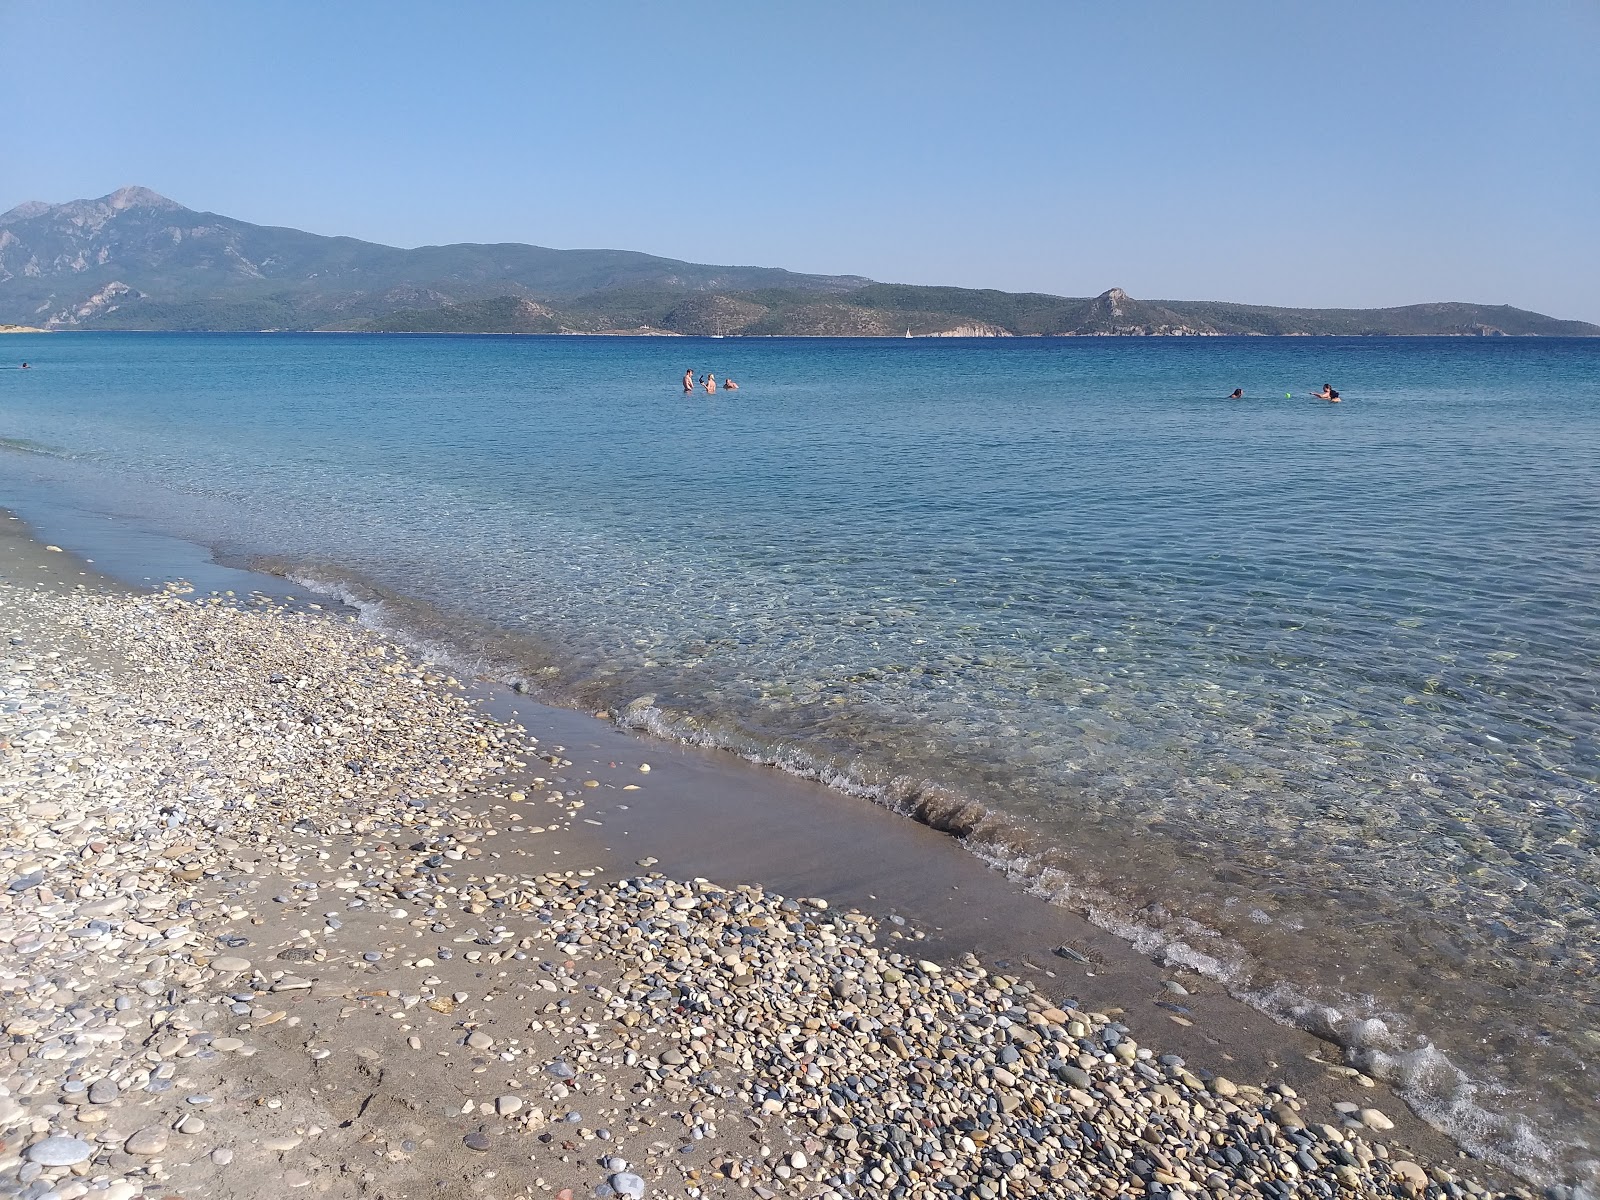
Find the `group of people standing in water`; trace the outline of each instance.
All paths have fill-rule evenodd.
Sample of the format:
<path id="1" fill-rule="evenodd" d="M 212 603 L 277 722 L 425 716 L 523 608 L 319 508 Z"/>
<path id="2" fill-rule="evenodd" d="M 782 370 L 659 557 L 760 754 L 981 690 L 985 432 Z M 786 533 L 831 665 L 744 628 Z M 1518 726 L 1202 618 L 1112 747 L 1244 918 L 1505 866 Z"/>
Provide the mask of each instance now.
<path id="1" fill-rule="evenodd" d="M 1308 394 L 1313 398 L 1321 399 L 1333 403 L 1341 402 L 1340 393 L 1332 388 L 1330 384 L 1325 383 L 1321 391 Z M 1245 397 L 1242 388 L 1237 388 L 1230 394 L 1229 399 L 1239 399 Z"/>
<path id="2" fill-rule="evenodd" d="M 683 390 L 686 395 L 701 389 L 708 394 L 715 394 L 718 389 L 717 379 L 713 373 L 707 373 L 697 378 L 693 368 L 685 370 L 683 378 Z M 730 391 L 739 390 L 739 385 L 729 377 L 724 379 L 721 385 L 722 390 Z"/>

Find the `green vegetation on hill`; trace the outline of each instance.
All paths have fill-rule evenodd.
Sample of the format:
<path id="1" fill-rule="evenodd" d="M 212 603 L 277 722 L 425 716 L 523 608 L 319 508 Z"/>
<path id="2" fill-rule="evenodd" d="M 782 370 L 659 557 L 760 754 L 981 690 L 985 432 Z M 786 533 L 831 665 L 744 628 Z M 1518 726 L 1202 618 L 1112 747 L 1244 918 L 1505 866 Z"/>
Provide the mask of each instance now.
<path id="1" fill-rule="evenodd" d="M 556 304 L 535 304 L 512 297 L 397 312 L 339 324 L 336 328 L 377 332 L 604 333 L 767 336 L 902 336 L 908 329 L 917 336 L 1226 336 L 1230 335 L 1501 336 L 1597 336 L 1600 327 L 1558 320 L 1506 306 L 1436 304 L 1377 310 L 1298 310 L 1211 302 L 1135 300 L 1115 289 L 1095 298 L 1069 298 L 980 290 L 876 284 L 831 296 L 777 289 L 726 294 L 638 288 L 601 291 Z"/>
<path id="2" fill-rule="evenodd" d="M 1002 328 L 1018 336 L 1065 333 L 1083 322 L 1090 301 L 1033 293 L 1009 293 L 996 290 L 885 284 L 873 284 L 848 294 L 849 302 L 884 314 L 903 314 L 915 325 L 919 317 L 936 324 L 946 315 Z"/>
<path id="3" fill-rule="evenodd" d="M 249 330 L 340 330 L 460 333 L 657 333 L 762 336 L 1069 336 L 1363 335 L 1600 336 L 1600 326 L 1555 319 L 1507 306 L 1438 303 L 1377 310 L 1291 309 L 1207 301 L 1141 301 L 1114 288 L 1095 298 L 878 283 L 856 276 L 803 275 L 775 268 L 712 266 L 614 250 L 561 250 L 518 244 L 462 244 L 405 249 L 256 225 L 186 208 L 143 188 L 126 188 L 103 198 L 56 205 L 28 202 L 0 215 L 0 321 L 64 329 Z"/>
<path id="4" fill-rule="evenodd" d="M 1382 309 L 1290 309 L 1206 301 L 1161 301 L 1164 306 L 1190 320 L 1207 325 L 1224 334 L 1415 336 L 1546 336 L 1587 337 L 1600 335 L 1600 327 L 1580 321 L 1565 321 L 1505 305 L 1482 305 L 1458 303 L 1432 303 Z"/>
<path id="5" fill-rule="evenodd" d="M 356 322 L 335 328 L 354 330 L 370 330 L 381 322 L 383 332 L 532 334 L 553 334 L 565 331 L 544 305 L 519 297 L 503 296 L 424 310 L 402 310 L 389 314 L 379 322 Z"/>

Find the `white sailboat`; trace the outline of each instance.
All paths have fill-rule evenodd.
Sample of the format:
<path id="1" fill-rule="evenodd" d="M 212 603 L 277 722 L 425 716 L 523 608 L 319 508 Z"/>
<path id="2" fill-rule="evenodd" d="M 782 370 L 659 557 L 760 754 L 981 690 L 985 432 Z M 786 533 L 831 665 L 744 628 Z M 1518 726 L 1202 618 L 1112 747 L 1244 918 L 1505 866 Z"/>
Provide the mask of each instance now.
<path id="1" fill-rule="evenodd" d="M 906 331 L 905 336 L 907 339 L 911 339 L 913 336 L 909 326 Z"/>

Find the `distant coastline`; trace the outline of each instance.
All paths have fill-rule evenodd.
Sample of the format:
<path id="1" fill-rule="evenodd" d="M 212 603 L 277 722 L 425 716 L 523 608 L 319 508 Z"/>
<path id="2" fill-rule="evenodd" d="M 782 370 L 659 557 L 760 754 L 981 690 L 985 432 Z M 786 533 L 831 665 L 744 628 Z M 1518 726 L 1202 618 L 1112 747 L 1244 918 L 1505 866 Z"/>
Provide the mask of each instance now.
<path id="1" fill-rule="evenodd" d="M 1055 337 L 1402 336 L 1498 337 L 1537 336 L 1600 336 L 1600 326 L 1559 320 L 1509 307 L 1446 303 L 1373 310 L 1289 309 L 1206 301 L 1140 301 L 1115 288 L 1090 299 L 903 285 L 871 284 L 824 298 L 792 290 L 685 296 L 664 289 L 594 294 L 568 302 L 542 302 L 511 295 L 399 311 L 334 326 L 345 331 L 383 333 L 603 334 L 608 336 L 861 337 L 877 339 Z"/>
<path id="2" fill-rule="evenodd" d="M 241 329 L 97 328 L 38 329 L 13 327 L 0 329 L 0 333 L 103 334 L 193 334 L 234 335 L 430 337 L 487 337 L 645 339 L 711 339 L 714 335 L 663 330 L 564 330 L 553 332 L 483 329 L 303 329 L 281 328 Z M 1583 334 L 1373 333 L 1218 333 L 1210 334 L 1070 333 L 983 335 L 940 333 L 911 334 L 911 340 L 968 341 L 993 340 L 1133 339 L 1148 338 L 1179 340 L 1241 340 L 1279 338 L 1328 339 L 1465 339 L 1554 340 L 1600 336 Z M 722 335 L 723 340 L 761 341 L 776 340 L 837 340 L 888 341 L 907 340 L 905 335 L 879 334 L 779 333 L 735 334 Z"/>
<path id="3" fill-rule="evenodd" d="M 809 275 L 778 268 L 697 264 L 632 251 L 555 249 L 514 243 L 429 246 L 407 249 L 250 223 L 188 208 L 145 188 L 127 187 L 100 198 L 54 205 L 30 200 L 0 215 L 0 320 L 57 330 L 79 329 L 184 332 L 326 332 L 768 337 L 1152 337 L 1305 336 L 1600 337 L 1600 326 L 1506 306 L 1444 301 L 1377 309 L 1293 308 L 1203 300 L 1141 300 L 1116 287 L 1090 297 L 878 282 L 859 275 Z"/>

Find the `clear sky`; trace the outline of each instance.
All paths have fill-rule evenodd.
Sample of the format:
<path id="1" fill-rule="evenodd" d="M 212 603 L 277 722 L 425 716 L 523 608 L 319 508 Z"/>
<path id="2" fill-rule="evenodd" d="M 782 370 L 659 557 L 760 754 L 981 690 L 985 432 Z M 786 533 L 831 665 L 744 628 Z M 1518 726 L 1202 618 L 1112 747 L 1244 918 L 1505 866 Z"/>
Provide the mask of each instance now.
<path id="1" fill-rule="evenodd" d="M 1446 298 L 1513 305 L 1600 322 L 1600 4 L 1593 0 L 1030 2 L 1023 0 L 731 0 L 406 3 L 402 0 L 0 1 L 0 205 L 91 197 L 137 182 L 191 206 L 253 221 L 408 245 L 475 240 L 636 249 L 691 260 L 1085 296 L 1117 285 L 1142 298 L 1208 298 L 1297 305 L 1377 306 Z"/>

